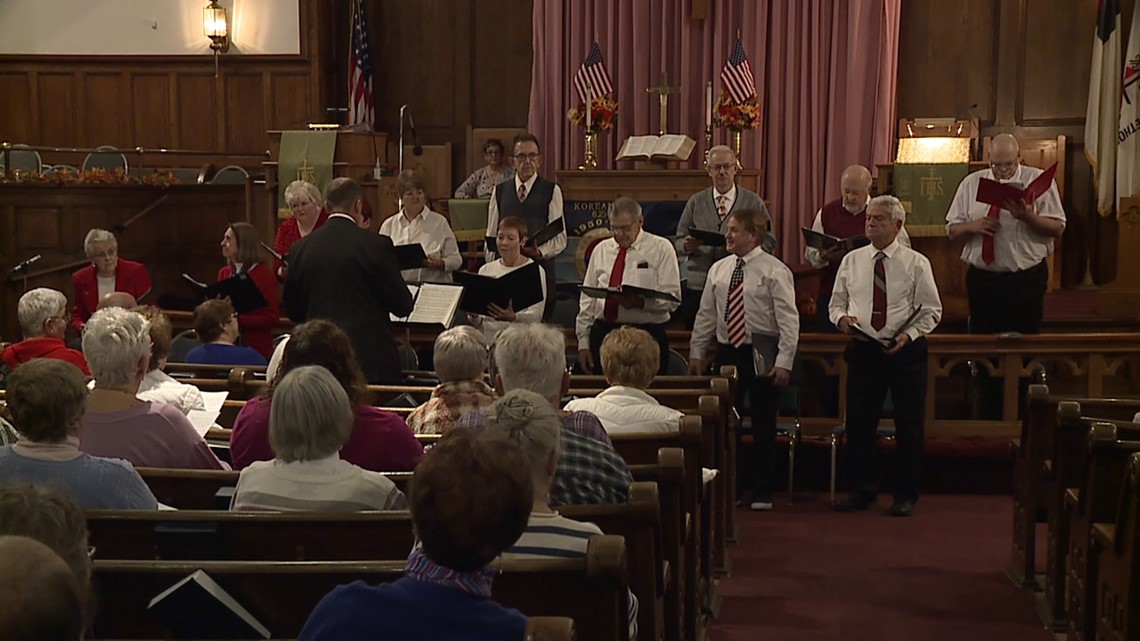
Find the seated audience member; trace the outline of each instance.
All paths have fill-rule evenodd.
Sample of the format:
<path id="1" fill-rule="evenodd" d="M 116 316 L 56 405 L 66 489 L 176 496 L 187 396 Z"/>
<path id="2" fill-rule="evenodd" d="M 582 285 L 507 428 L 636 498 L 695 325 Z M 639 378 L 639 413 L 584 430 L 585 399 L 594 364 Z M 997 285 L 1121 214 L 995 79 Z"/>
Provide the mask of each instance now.
<path id="1" fill-rule="evenodd" d="M 85 626 L 81 588 L 78 579 L 64 561 L 46 545 L 28 537 L 12 536 L 0 536 L 0 593 L 4 598 L 0 600 L 0 637 L 6 641 L 82 641 Z"/>
<path id="2" fill-rule="evenodd" d="M 172 348 L 172 327 L 168 317 L 157 308 L 152 306 L 144 306 L 134 310 L 149 321 L 149 334 L 152 345 L 148 371 L 140 384 L 137 396 L 142 400 L 168 403 L 176 407 L 186 415 L 192 410 L 206 410 L 200 390 L 196 386 L 180 382 L 169 376 L 163 371 Z"/>
<path id="3" fill-rule="evenodd" d="M 36 358 L 48 358 L 61 360 L 75 365 L 86 375 L 91 375 L 82 352 L 67 347 L 64 338 L 67 328 L 67 299 L 61 292 L 47 288 L 36 288 L 25 293 L 18 301 L 17 314 L 24 340 L 10 345 L 0 352 L 0 359 L 7 368 L 14 370 L 24 363 Z"/>
<path id="4" fill-rule="evenodd" d="M 134 296 L 126 292 L 115 291 L 102 295 L 95 310 L 103 309 L 109 307 L 120 307 L 124 309 L 133 310 L 139 306 Z"/>
<path id="5" fill-rule="evenodd" d="M 484 408 L 495 400 L 495 392 L 485 381 L 488 359 L 487 344 L 482 333 L 476 328 L 469 326 L 458 326 L 444 331 L 435 339 L 433 361 L 436 374 L 441 383 L 432 391 L 431 399 L 411 412 L 406 420 L 408 425 L 416 434 L 443 434 L 454 426 L 457 419 L 468 412 Z"/>
<path id="6" fill-rule="evenodd" d="M 527 227 L 525 222 L 517 216 L 509 216 L 502 219 L 498 227 L 496 244 L 500 258 L 482 265 L 478 270 L 478 274 L 496 278 L 531 264 L 534 260 L 522 254 L 521 250 L 527 241 Z M 493 304 L 489 307 L 487 315 L 469 315 L 470 320 L 477 326 L 481 326 L 488 342 L 493 341 L 496 335 L 511 322 L 541 322 L 546 297 L 550 294 L 546 291 L 546 280 L 544 268 L 539 266 L 539 277 L 542 284 L 543 300 L 525 308 L 515 311 L 513 303 L 504 309 Z"/>
<path id="7" fill-rule="evenodd" d="M 483 147 L 483 156 L 487 164 L 473 172 L 456 190 L 454 196 L 458 199 L 490 199 L 496 185 L 514 178 L 516 173 L 509 163 L 505 153 L 505 149 L 502 140 L 495 138 L 485 140 Z"/>
<path id="8" fill-rule="evenodd" d="M 516 610 L 505 608 L 491 599 L 492 582 L 496 573 L 490 562 L 511 546 L 525 529 L 532 504 L 533 485 L 525 457 L 514 444 L 497 439 L 480 438 L 468 430 L 454 430 L 446 434 L 418 466 L 409 498 L 411 514 L 419 543 L 410 554 L 403 577 L 391 583 L 374 586 L 358 581 L 335 588 L 318 603 L 300 634 L 298 641 L 396 639 L 407 641 L 523 641 L 527 618 Z"/>
<path id="9" fill-rule="evenodd" d="M 14 427 L 4 418 L 0 417 L 0 446 L 15 443 L 18 439 L 18 435 Z"/>
<path id="10" fill-rule="evenodd" d="M 328 370 L 343 388 L 354 408 L 356 417 L 351 435 L 340 451 L 341 458 L 365 469 L 379 472 L 412 470 L 423 456 L 423 449 L 404 421 L 397 415 L 371 406 L 371 396 L 347 335 L 333 323 L 325 320 L 314 320 L 296 326 L 285 347 L 280 368 L 262 395 L 248 401 L 235 419 L 230 442 L 232 460 L 235 469 L 241 469 L 256 461 L 265 461 L 274 458 L 269 436 L 271 405 L 278 382 L 294 368 L 309 365 L 318 365 Z"/>
<path id="11" fill-rule="evenodd" d="M 285 220 L 278 227 L 274 243 L 274 252 L 281 256 L 287 256 L 293 244 L 324 224 L 328 217 L 328 211 L 323 207 L 324 200 L 319 189 L 311 183 L 300 180 L 292 181 L 286 188 L 284 195 L 285 201 L 292 213 L 292 217 Z M 278 261 L 276 272 L 278 278 L 283 278 L 284 266 Z"/>
<path id="12" fill-rule="evenodd" d="M 71 364 L 49 359 L 41 359 L 27 364 L 9 376 L 6 400 L 18 428 L 20 438 L 15 444 L 0 448 L 0 483 L 18 480 L 55 487 L 69 495 L 84 509 L 157 509 L 156 499 L 138 473 L 128 462 L 119 459 L 95 457 L 80 451 L 78 434 L 83 428 L 82 421 L 87 405 L 88 391 L 83 374 Z"/>
<path id="13" fill-rule="evenodd" d="M 239 329 L 245 344 L 267 358 L 272 354 L 272 330 L 280 320 L 280 309 L 277 292 L 277 282 L 271 268 L 260 260 L 261 242 L 256 230 L 250 223 L 236 222 L 228 226 L 221 243 L 222 254 L 228 264 L 220 269 L 217 275 L 218 282 L 244 273 L 251 279 L 266 302 L 261 308 L 239 314 L 237 318 Z"/>
<path id="14" fill-rule="evenodd" d="M 615 450 L 598 418 L 589 412 L 561 412 L 562 433 L 561 437 L 562 449 L 550 496 L 552 505 L 620 503 L 627 502 L 632 478 L 626 463 Z M 562 397 L 569 388 L 569 376 L 566 367 L 564 334 L 557 329 L 543 324 L 512 324 L 501 333 L 494 346 L 493 358 L 498 369 L 495 379 L 496 389 L 501 394 L 517 389 L 525 389 L 540 394 L 554 408 L 558 408 Z M 470 412 L 459 419 L 457 426 L 478 429 L 485 425 L 484 412 Z"/>
<path id="15" fill-rule="evenodd" d="M 611 332 L 603 341 L 600 352 L 602 368 L 609 387 L 593 398 L 575 399 L 566 404 L 565 410 L 591 412 L 600 419 L 608 433 L 677 432 L 683 412 L 663 406 L 646 391 L 658 370 L 660 354 L 655 339 L 645 330 L 624 326 Z"/>
<path id="16" fill-rule="evenodd" d="M 265 357 L 252 348 L 234 345 L 240 335 L 238 317 L 229 300 L 220 299 L 206 300 L 196 307 L 194 314 L 194 330 L 202 345 L 190 350 L 186 357 L 188 363 L 203 364 L 263 366 L 268 364 Z"/>
<path id="17" fill-rule="evenodd" d="M 85 514 L 80 506 L 66 495 L 49 487 L 24 483 L 0 484 L 0 535 L 22 536 L 33 539 L 47 546 L 65 562 L 78 580 L 85 609 L 90 599 L 91 558 L 93 551 L 88 545 L 88 533 Z"/>
<path id="18" fill-rule="evenodd" d="M 404 496 L 387 477 L 377 472 L 365 470 L 340 458 L 339 451 L 352 433 L 354 412 L 348 396 L 335 377 L 321 366 L 304 366 L 292 370 L 277 383 L 270 415 L 269 441 L 276 455 L 272 461 L 256 461 L 241 472 L 232 504 L 233 510 L 287 510 L 330 511 L 394 510 L 407 508 Z"/>
<path id="19" fill-rule="evenodd" d="M 404 170 L 398 177 L 398 191 L 401 197 L 402 207 L 398 214 L 387 218 L 381 223 L 379 234 L 390 238 L 395 246 L 421 244 L 426 258 L 421 267 L 401 270 L 405 282 L 452 282 L 451 273 L 460 267 L 462 261 L 455 236 L 446 218 L 428 208 L 425 192 L 426 181 L 421 173 L 415 170 Z"/>
<path id="20" fill-rule="evenodd" d="M 552 558 L 585 557 L 589 538 L 603 533 L 595 524 L 564 518 L 549 506 L 550 488 L 556 473 L 559 454 L 561 425 L 558 413 L 545 399 L 528 390 L 516 389 L 506 394 L 492 405 L 487 412 L 487 436 L 511 441 L 518 445 L 527 457 L 534 484 L 534 498 L 527 528 L 513 546 L 504 553 L 504 558 Z M 630 592 L 629 622 L 631 639 L 637 639 L 637 598 Z"/>
<path id="21" fill-rule="evenodd" d="M 80 449 L 92 455 L 122 458 L 137 466 L 175 468 L 229 469 L 212 452 L 205 441 L 179 409 L 171 405 L 140 400 L 137 396 L 139 386 L 148 369 L 150 360 L 150 339 L 147 321 L 138 313 L 117 308 L 96 311 L 87 324 L 83 336 L 83 348 L 95 379 L 80 435 Z"/>
<path id="22" fill-rule="evenodd" d="M 71 316 L 71 325 L 77 332 L 81 332 L 86 322 L 94 312 L 103 296 L 113 292 L 125 292 L 138 301 L 151 291 L 151 279 L 145 266 L 141 263 L 119 258 L 117 240 L 112 233 L 101 229 L 91 229 L 84 240 L 85 255 L 92 264 L 77 271 L 71 276 L 74 290 L 74 305 Z"/>

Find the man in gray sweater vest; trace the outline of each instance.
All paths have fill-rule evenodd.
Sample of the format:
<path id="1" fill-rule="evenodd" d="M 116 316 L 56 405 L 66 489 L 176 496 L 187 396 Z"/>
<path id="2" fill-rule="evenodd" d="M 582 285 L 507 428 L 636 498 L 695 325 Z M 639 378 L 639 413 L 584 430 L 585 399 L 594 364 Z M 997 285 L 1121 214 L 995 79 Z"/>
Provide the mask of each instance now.
<path id="1" fill-rule="evenodd" d="M 770 221 L 766 206 L 756 193 L 736 185 L 737 159 L 731 148 L 722 144 L 710 148 L 707 169 L 714 185 L 691 196 L 687 202 L 677 227 L 675 246 L 680 257 L 686 258 L 687 280 L 682 290 L 682 303 L 673 318 L 682 320 L 687 328 L 692 329 L 708 270 L 714 262 L 728 255 L 724 246 L 711 246 L 690 234 L 691 228 L 724 234 L 731 214 L 735 211 L 747 209 L 761 210 Z M 772 253 L 777 242 L 772 229 L 768 229 L 762 245 L 765 252 Z"/>

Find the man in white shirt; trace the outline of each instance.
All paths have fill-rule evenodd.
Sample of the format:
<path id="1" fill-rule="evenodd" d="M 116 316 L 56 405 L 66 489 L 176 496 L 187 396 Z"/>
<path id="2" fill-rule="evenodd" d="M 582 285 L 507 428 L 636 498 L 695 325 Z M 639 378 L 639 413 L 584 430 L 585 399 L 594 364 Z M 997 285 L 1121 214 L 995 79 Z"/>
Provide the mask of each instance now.
<path id="1" fill-rule="evenodd" d="M 754 457 L 752 510 L 771 510 L 775 475 L 775 431 L 780 390 L 788 384 L 798 343 L 799 321 L 792 274 L 788 267 L 761 247 L 768 226 L 767 211 L 760 209 L 738 209 L 730 215 L 725 236 L 729 255 L 713 264 L 708 273 L 695 321 L 690 344 L 690 372 L 705 375 L 714 358 L 719 365 L 737 366 L 741 390 L 749 395 Z M 754 337 L 776 342 L 777 349 L 773 362 L 767 345 L 753 345 Z M 737 410 L 743 410 L 743 397 L 736 398 Z M 763 359 L 763 371 L 756 372 L 757 363 Z M 714 337 L 717 344 L 715 354 L 710 351 Z M 742 473 L 738 478 L 742 482 L 749 475 Z"/>
<path id="2" fill-rule="evenodd" d="M 535 239 L 537 234 L 547 225 L 563 218 L 563 196 L 559 185 L 542 178 L 537 173 L 542 161 L 541 151 L 538 140 L 533 134 L 527 132 L 516 135 L 513 145 L 513 162 L 516 172 L 515 177 L 496 186 L 489 203 L 485 249 L 486 261 L 491 262 L 496 256 L 496 238 L 500 219 L 509 216 L 517 216 L 526 222 L 528 227 L 528 238 Z M 521 250 L 523 254 L 539 263 L 545 273 L 548 294 L 546 298 L 543 321 L 549 321 L 553 312 L 556 296 L 555 257 L 568 246 L 564 221 L 562 232 L 536 247 L 528 245 Z"/>
<path id="3" fill-rule="evenodd" d="M 659 374 L 667 369 L 669 350 L 665 327 L 671 314 L 680 304 L 680 286 L 679 267 L 672 244 L 667 239 L 643 231 L 644 217 L 639 203 L 631 198 L 621 197 L 613 203 L 609 216 L 612 237 L 599 242 L 592 252 L 581 286 L 603 288 L 629 285 L 668 295 L 671 299 L 649 297 L 630 293 L 609 296 L 603 299 L 580 294 L 579 312 L 576 321 L 580 367 L 587 373 L 595 372 L 600 361 L 600 347 L 607 334 L 623 324 L 644 329 L 657 341 L 660 352 Z"/>
<path id="4" fill-rule="evenodd" d="M 969 328 L 972 333 L 999 333 L 1004 332 L 1039 333 L 1043 315 L 1043 300 L 1049 277 L 1046 259 L 1053 251 L 1053 239 L 1061 236 L 1065 230 L 1066 219 L 1055 182 L 1033 203 L 1011 202 L 1003 209 L 975 201 L 981 178 L 1019 184 L 1023 189 L 1044 172 L 1039 169 L 1019 164 L 1019 143 L 1011 134 L 1000 134 L 991 141 L 990 168 L 969 174 L 960 184 L 946 217 L 948 234 L 951 240 L 965 239 L 961 259 L 968 264 L 967 285 L 969 304 Z"/>
<path id="5" fill-rule="evenodd" d="M 889 513 L 896 516 L 911 516 L 918 497 L 918 485 L 924 438 L 927 345 L 924 336 L 936 328 L 943 310 L 928 258 L 896 241 L 906 214 L 898 198 L 880 195 L 869 202 L 866 213 L 866 233 L 872 244 L 848 253 L 840 264 L 829 308 L 830 320 L 843 332 L 856 336 L 846 348 L 844 358 L 848 365 L 846 421 L 849 465 L 852 490 L 849 497 L 835 506 L 838 511 L 865 510 L 876 503 L 875 434 L 888 390 L 894 401 L 897 444 L 894 502 Z"/>

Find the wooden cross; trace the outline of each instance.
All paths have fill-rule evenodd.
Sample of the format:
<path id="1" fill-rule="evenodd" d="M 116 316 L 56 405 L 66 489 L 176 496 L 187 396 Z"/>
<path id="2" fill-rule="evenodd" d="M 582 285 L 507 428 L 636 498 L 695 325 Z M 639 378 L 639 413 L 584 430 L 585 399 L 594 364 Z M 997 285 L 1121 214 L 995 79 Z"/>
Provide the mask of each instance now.
<path id="1" fill-rule="evenodd" d="M 668 86 L 667 73 L 663 71 L 661 75 L 661 84 L 658 86 L 646 88 L 647 93 L 658 94 L 660 105 L 660 128 L 659 135 L 664 135 L 667 130 L 667 112 L 668 94 L 680 93 L 680 86 Z"/>
<path id="2" fill-rule="evenodd" d="M 311 183 L 316 183 L 316 167 L 310 164 L 306 157 L 298 167 L 297 172 L 297 180 L 302 180 Z"/>

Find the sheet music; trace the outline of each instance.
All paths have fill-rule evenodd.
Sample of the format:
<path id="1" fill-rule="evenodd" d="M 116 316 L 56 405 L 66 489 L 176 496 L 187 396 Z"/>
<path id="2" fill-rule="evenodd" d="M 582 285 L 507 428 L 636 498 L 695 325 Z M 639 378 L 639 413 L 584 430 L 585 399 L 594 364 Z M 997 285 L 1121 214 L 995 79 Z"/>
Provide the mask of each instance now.
<path id="1" fill-rule="evenodd" d="M 188 412 L 187 417 L 199 435 L 204 437 L 208 430 L 215 425 L 225 401 L 228 397 L 228 391 L 207 392 L 202 390 L 201 396 L 205 405 L 204 410 L 193 409 Z"/>
<path id="2" fill-rule="evenodd" d="M 442 324 L 446 327 L 450 327 L 463 290 L 462 287 L 434 284 L 425 284 L 420 287 L 419 293 L 415 300 L 413 311 L 407 318 L 405 322 L 412 323 Z"/>

